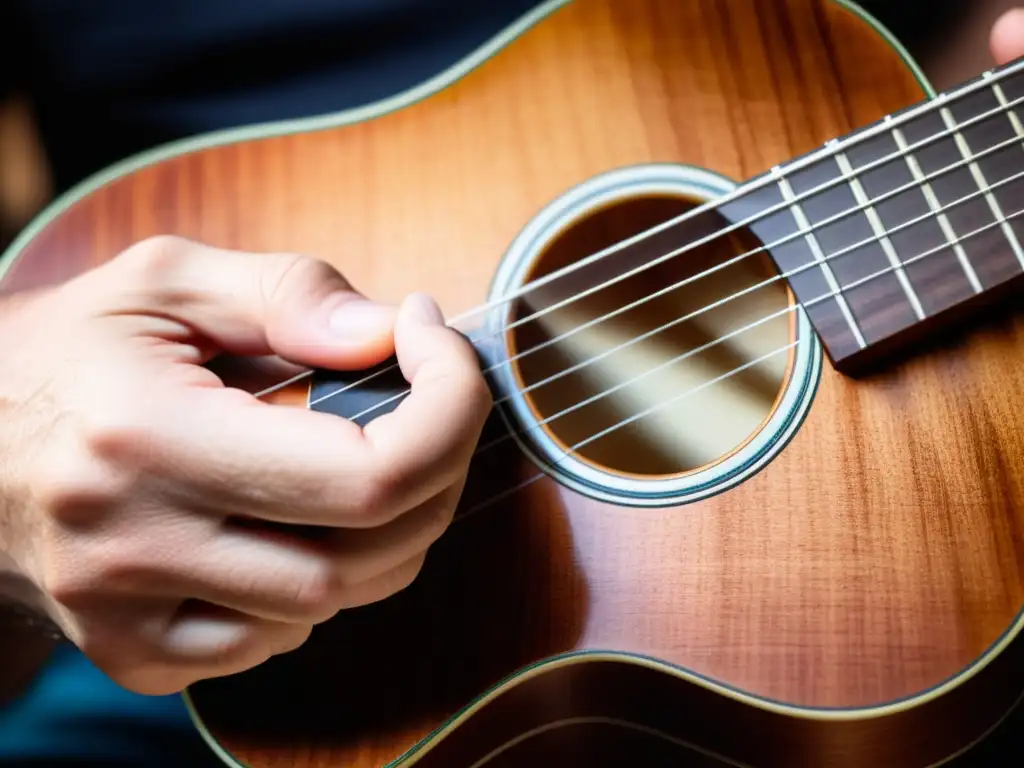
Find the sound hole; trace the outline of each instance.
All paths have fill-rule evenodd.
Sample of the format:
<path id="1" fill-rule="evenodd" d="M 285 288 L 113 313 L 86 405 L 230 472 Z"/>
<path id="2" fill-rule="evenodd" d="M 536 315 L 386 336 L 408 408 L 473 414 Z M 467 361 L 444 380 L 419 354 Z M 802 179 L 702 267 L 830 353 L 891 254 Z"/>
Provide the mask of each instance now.
<path id="1" fill-rule="evenodd" d="M 756 435 L 776 407 L 787 383 L 792 355 L 784 351 L 796 334 L 789 290 L 779 274 L 764 252 L 721 265 L 762 245 L 746 229 L 723 235 L 581 298 L 573 298 L 678 248 L 721 232 L 730 224 L 713 212 L 702 212 L 687 222 L 580 269 L 524 296 L 513 309 L 508 341 L 518 383 L 534 415 L 557 446 L 596 468 L 626 476 L 671 477 L 704 469 L 731 455 Z M 625 199 L 588 213 L 558 233 L 535 260 L 526 282 L 534 281 L 695 208 L 698 202 L 683 197 L 661 194 Z M 758 364 L 751 363 L 779 349 L 783 351 Z"/>

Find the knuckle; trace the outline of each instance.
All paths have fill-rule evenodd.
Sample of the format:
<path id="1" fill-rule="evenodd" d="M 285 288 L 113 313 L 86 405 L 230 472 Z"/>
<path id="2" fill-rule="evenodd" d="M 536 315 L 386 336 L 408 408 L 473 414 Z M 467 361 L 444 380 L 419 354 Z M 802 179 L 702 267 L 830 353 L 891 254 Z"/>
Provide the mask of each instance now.
<path id="1" fill-rule="evenodd" d="M 81 525 L 93 522 L 105 512 L 115 501 L 115 494 L 91 478 L 71 474 L 61 475 L 55 473 L 48 473 L 34 483 L 34 496 L 35 506 L 40 509 L 47 519 L 69 525 Z"/>
<path id="2" fill-rule="evenodd" d="M 188 273 L 188 256 L 196 252 L 198 244 L 181 236 L 161 234 L 144 239 L 130 246 L 101 268 L 100 272 L 107 275 L 107 283 L 115 283 L 120 292 L 129 291 L 128 296 L 139 294 L 145 297 L 146 302 L 157 308 L 162 304 L 172 304 L 180 300 L 182 292 L 188 293 L 193 290 Z"/>
<path id="3" fill-rule="evenodd" d="M 167 564 L 169 560 L 165 545 L 158 537 L 134 535 L 127 530 L 113 531 L 106 527 L 93 534 L 64 531 L 55 537 L 46 554 L 44 588 L 54 600 L 72 610 L 88 610 L 93 607 L 104 606 L 110 607 L 115 596 L 144 593 L 160 582 L 168 573 Z"/>
<path id="4" fill-rule="evenodd" d="M 152 455 L 154 447 L 152 438 L 146 428 L 125 421 L 120 423 L 110 423 L 93 427 L 83 436 L 83 442 L 87 451 L 98 464 L 102 464 L 106 470 L 105 486 L 113 493 L 124 483 L 128 483 L 133 471 L 145 465 L 147 457 Z M 122 477 L 121 483 L 115 482 L 115 477 Z"/>
<path id="5" fill-rule="evenodd" d="M 127 490 L 125 481 L 115 474 L 106 470 L 82 451 L 68 448 L 62 455 L 56 452 L 50 454 L 34 468 L 31 484 L 34 506 L 41 511 L 45 519 L 72 526 L 80 526 L 94 523 L 106 515 L 120 502 Z"/>
<path id="6" fill-rule="evenodd" d="M 443 536 L 450 526 L 454 517 L 457 502 L 451 502 L 446 499 L 441 503 L 434 505 L 429 511 L 424 530 L 426 540 L 431 543 L 435 542 Z"/>
<path id="7" fill-rule="evenodd" d="M 341 288 L 347 288 L 348 284 L 337 270 L 325 261 L 303 254 L 278 254 L 275 268 L 266 270 L 261 276 L 263 280 L 262 293 L 270 302 L 274 297 L 282 294 L 307 296 L 312 293 L 318 294 Z"/>
<path id="8" fill-rule="evenodd" d="M 82 568 L 71 569 L 61 566 L 51 566 L 44 571 L 41 580 L 41 585 L 46 594 L 58 604 L 73 611 L 87 607 L 96 592 L 94 584 L 89 577 L 82 573 Z"/>
<path id="9" fill-rule="evenodd" d="M 168 234 L 160 234 L 143 239 L 121 252 L 112 263 L 125 272 L 148 281 L 152 276 L 163 274 L 169 269 L 174 269 L 182 256 L 193 246 L 190 240 L 179 236 Z"/>
<path id="10" fill-rule="evenodd" d="M 143 581 L 158 567 L 159 560 L 151 555 L 133 539 L 106 541 L 102 544 L 94 547 L 90 559 L 86 561 L 94 574 L 94 581 L 105 590 L 123 591 L 136 587 Z"/>
<path id="11" fill-rule="evenodd" d="M 149 449 L 151 438 L 150 431 L 144 422 L 133 409 L 118 406 L 92 408 L 83 419 L 80 430 L 80 438 L 85 451 L 96 458 L 109 460 L 122 463 L 143 457 Z"/>
<path id="12" fill-rule="evenodd" d="M 333 604 L 339 587 L 333 566 L 329 561 L 319 561 L 294 583 L 294 589 L 290 597 L 291 603 L 298 612 L 305 616 L 318 617 L 332 611 Z"/>
<path id="13" fill-rule="evenodd" d="M 426 553 L 422 553 L 394 571 L 391 583 L 392 595 L 404 590 L 411 586 L 415 581 L 422 570 L 426 557 Z"/>
<path id="14" fill-rule="evenodd" d="M 305 644 L 311 636 L 313 629 L 313 625 L 292 625 L 281 639 L 275 652 L 275 655 L 285 654 L 297 650 Z"/>
<path id="15" fill-rule="evenodd" d="M 356 512 L 362 523 L 368 526 L 375 526 L 385 523 L 392 518 L 395 501 L 400 489 L 401 483 L 393 469 L 381 468 L 364 479 L 357 489 L 352 491 L 355 503 Z"/>

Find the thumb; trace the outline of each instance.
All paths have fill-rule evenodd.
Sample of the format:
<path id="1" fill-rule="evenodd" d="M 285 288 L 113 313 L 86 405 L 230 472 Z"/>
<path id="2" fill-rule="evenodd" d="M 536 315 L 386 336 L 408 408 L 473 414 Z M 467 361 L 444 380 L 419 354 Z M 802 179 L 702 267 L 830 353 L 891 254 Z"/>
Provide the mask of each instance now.
<path id="1" fill-rule="evenodd" d="M 1024 55 L 1024 8 L 1015 8 L 1004 13 L 995 23 L 991 31 L 990 40 L 990 47 L 994 60 L 998 66 L 1006 64 L 1023 55 Z"/>
<path id="2" fill-rule="evenodd" d="M 116 289 L 105 292 L 104 303 L 120 314 L 155 314 L 180 321 L 229 354 L 252 356 L 275 354 L 298 365 L 336 369 L 370 368 L 395 353 L 393 337 L 397 308 L 369 300 L 352 287 L 334 267 L 323 261 L 295 254 L 261 254 L 221 249 L 175 237 L 158 237 L 138 243 L 109 264 L 108 281 L 116 282 Z"/>

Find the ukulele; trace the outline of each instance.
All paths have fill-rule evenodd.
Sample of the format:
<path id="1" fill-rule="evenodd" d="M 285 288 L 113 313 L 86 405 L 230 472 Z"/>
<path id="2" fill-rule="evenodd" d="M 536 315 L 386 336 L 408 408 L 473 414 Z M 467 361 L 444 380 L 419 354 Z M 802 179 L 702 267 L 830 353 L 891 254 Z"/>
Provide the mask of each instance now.
<path id="1" fill-rule="evenodd" d="M 1012 710 L 1024 689 L 1024 317 L 1019 313 L 1024 257 L 1024 62 L 1013 63 L 937 95 L 895 39 L 847 0 L 550 0 L 457 64 L 406 93 L 352 112 L 215 133 L 145 153 L 87 181 L 53 204 L 9 248 L 1 288 L 12 292 L 68 278 L 148 236 L 171 232 L 227 248 L 306 252 L 329 260 L 374 298 L 395 302 L 414 289 L 430 292 L 476 348 L 496 400 L 456 519 L 411 587 L 385 601 L 343 613 L 317 628 L 305 646 L 242 674 L 200 682 L 183 694 L 197 728 L 226 766 L 493 768 L 518 765 L 673 765 L 920 768 L 950 760 L 980 740 Z M 317 371 L 261 395 L 283 407 L 308 407 L 364 423 L 400 405 L 408 388 L 393 360 L 366 372 Z"/>

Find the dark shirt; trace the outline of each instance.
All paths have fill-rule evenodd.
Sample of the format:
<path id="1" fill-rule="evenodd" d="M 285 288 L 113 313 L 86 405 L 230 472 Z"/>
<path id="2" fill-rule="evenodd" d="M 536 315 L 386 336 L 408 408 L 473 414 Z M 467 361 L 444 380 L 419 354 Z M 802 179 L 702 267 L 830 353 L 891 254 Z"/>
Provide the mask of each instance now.
<path id="1" fill-rule="evenodd" d="M 136 151 L 175 139 L 229 126 L 334 112 L 388 96 L 414 85 L 456 62 L 537 4 L 536 0 L 173 0 L 0 0 L 0 27 L 5 68 L 0 75 L 31 98 L 59 189 Z"/>
<path id="2" fill-rule="evenodd" d="M 540 2 L 533 0 L 154 0 L 0 0 L 0 89 L 16 87 L 30 96 L 59 191 L 85 176 L 138 151 L 172 140 L 230 126 L 334 112 L 381 98 L 410 87 L 454 63 Z M 959 5 L 957 0 L 933 0 L 926 15 L 910 11 L 908 3 L 868 0 L 864 4 L 899 34 L 924 33 L 926 24 L 939 23 L 943 10 Z"/>

